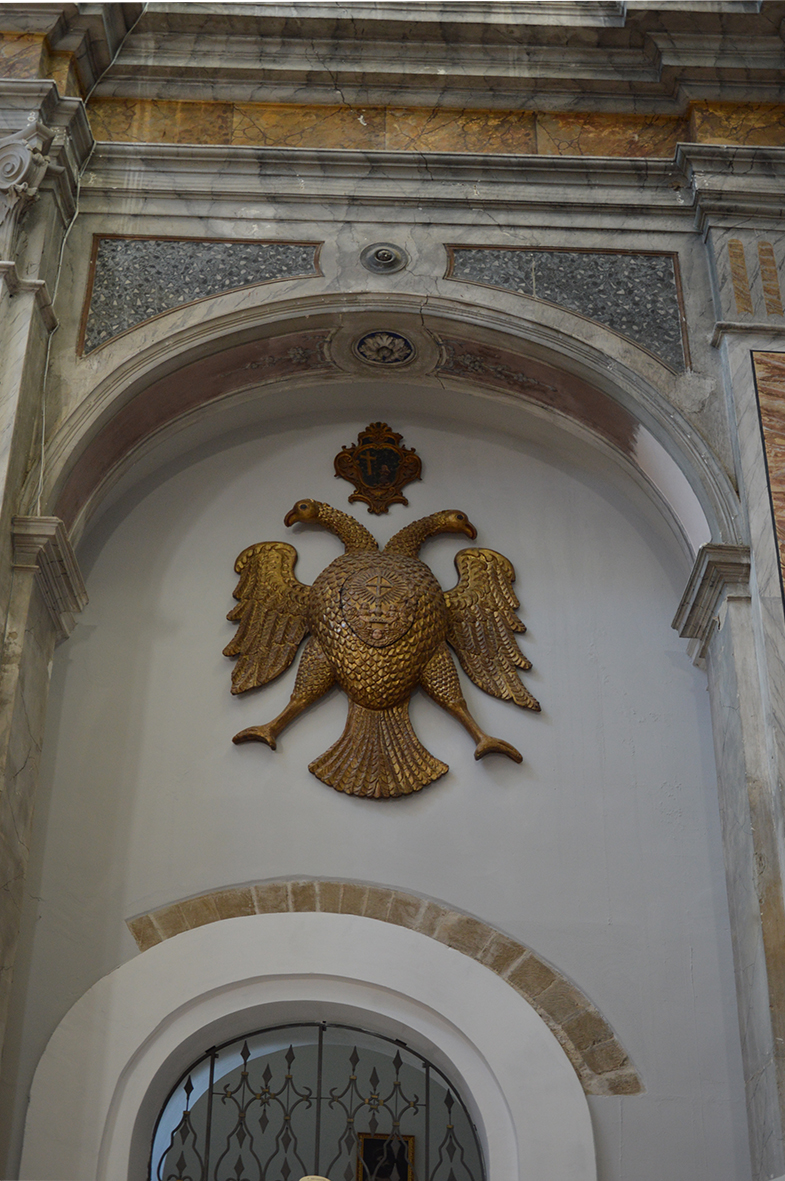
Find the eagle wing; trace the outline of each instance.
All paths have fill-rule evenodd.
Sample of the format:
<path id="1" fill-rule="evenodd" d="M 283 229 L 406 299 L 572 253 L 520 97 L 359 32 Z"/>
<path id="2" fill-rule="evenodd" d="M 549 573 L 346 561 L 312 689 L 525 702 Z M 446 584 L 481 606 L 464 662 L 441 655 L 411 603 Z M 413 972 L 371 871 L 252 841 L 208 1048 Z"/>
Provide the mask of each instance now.
<path id="1" fill-rule="evenodd" d="M 279 542 L 265 542 L 248 547 L 236 558 L 235 571 L 241 576 L 233 595 L 239 601 L 226 618 L 238 624 L 237 633 L 224 650 L 224 655 L 238 659 L 232 674 L 232 694 L 238 694 L 271 681 L 290 665 L 303 638 L 308 631 L 307 612 L 311 588 L 301 583 L 293 573 L 298 553 L 290 544 Z"/>
<path id="2" fill-rule="evenodd" d="M 515 633 L 523 633 L 526 629 L 516 614 L 519 602 L 512 588 L 516 573 L 508 559 L 493 550 L 480 548 L 460 550 L 454 560 L 460 577 L 457 585 L 445 594 L 449 618 L 448 642 L 455 651 L 464 670 L 477 686 L 495 697 L 513 701 L 519 706 L 539 711 L 540 705 L 520 681 L 517 668 L 530 669 L 531 664 L 518 649 Z"/>

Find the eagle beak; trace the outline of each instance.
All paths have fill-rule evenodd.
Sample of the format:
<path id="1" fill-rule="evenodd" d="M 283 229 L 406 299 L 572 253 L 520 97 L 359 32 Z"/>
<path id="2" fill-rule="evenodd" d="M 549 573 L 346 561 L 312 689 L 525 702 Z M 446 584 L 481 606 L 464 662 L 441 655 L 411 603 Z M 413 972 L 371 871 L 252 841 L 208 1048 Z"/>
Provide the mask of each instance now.
<path id="1" fill-rule="evenodd" d="M 288 527 L 301 520 L 297 507 L 295 506 L 287 513 L 284 519 L 284 524 Z"/>
<path id="2" fill-rule="evenodd" d="M 474 540 L 477 536 L 477 531 L 475 527 L 468 520 L 465 525 L 463 530 L 470 539 Z"/>

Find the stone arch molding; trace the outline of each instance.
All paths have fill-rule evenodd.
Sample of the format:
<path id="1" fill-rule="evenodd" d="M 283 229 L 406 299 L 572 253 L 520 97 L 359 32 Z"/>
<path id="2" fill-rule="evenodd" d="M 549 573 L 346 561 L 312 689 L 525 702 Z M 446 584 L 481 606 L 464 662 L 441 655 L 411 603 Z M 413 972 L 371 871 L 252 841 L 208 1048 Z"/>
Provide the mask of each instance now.
<path id="1" fill-rule="evenodd" d="M 723 467 L 676 405 L 679 378 L 644 349 L 578 315 L 530 300 L 474 290 L 462 299 L 400 294 L 323 294 L 257 304 L 230 292 L 200 303 L 198 320 L 194 307 L 176 310 L 125 334 L 60 378 L 82 388 L 81 400 L 47 444 L 41 502 L 45 512 L 63 519 L 74 541 L 109 488 L 160 438 L 217 405 L 262 397 L 269 386 L 318 381 L 325 386 L 347 379 L 416 379 L 440 388 L 452 387 L 483 396 L 500 393 L 585 434 L 624 461 L 671 516 L 693 554 L 705 541 L 738 544 L 738 499 Z M 352 349 L 352 341 L 363 333 L 388 328 L 409 336 L 416 346 L 414 360 L 401 367 L 366 364 Z M 38 499 L 39 471 L 29 477 L 23 500 L 30 506 Z"/>
<path id="2" fill-rule="evenodd" d="M 460 1087 L 479 1132 L 489 1176 L 510 1181 L 596 1181 L 595 1151 L 587 1098 L 563 1051 L 537 1013 L 492 970 L 418 931 L 343 912 L 259 913 L 191 929 L 136 956 L 92 986 L 62 1019 L 39 1062 L 30 1095 L 21 1170 L 27 1181 L 136 1181 L 144 1175 L 155 1118 L 174 1081 L 207 1047 L 255 1028 L 305 1020 L 336 1020 L 400 1038 L 432 1059 Z"/>
<path id="3" fill-rule="evenodd" d="M 630 1095 L 642 1092 L 643 1085 L 624 1048 L 600 1012 L 576 986 L 527 947 L 475 917 L 452 910 L 438 902 L 394 889 L 356 882 L 310 879 L 267 882 L 221 889 L 180 901 L 128 920 L 128 926 L 142 952 L 181 933 L 225 919 L 256 914 L 323 913 L 355 915 L 418 932 L 467 956 L 496 974 L 532 1006 L 562 1046 L 587 1095 Z"/>

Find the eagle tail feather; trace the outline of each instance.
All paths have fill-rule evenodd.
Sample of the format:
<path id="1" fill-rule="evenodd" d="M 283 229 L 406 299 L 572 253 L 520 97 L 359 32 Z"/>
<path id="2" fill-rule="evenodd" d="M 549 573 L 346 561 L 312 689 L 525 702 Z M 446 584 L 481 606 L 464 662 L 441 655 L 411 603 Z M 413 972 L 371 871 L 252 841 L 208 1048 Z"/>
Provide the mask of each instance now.
<path id="1" fill-rule="evenodd" d="M 426 750 L 415 734 L 409 718 L 408 700 L 385 709 L 371 710 L 350 701 L 346 725 L 342 735 L 332 747 L 310 764 L 309 769 L 317 778 L 339 791 L 361 797 L 390 798 L 413 793 L 442 776 L 450 768 Z"/>

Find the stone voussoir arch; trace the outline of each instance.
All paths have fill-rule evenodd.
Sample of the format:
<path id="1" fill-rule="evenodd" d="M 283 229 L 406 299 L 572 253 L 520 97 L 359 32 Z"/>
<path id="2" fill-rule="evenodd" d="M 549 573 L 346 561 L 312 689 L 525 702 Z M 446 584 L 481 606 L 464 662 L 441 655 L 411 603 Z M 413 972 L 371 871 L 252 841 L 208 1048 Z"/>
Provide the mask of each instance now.
<path id="1" fill-rule="evenodd" d="M 221 920 L 252 915 L 306 912 L 356 915 L 407 928 L 435 940 L 477 961 L 500 977 L 535 1009 L 559 1042 L 575 1070 L 586 1094 L 599 1095 L 635 1095 L 644 1090 L 640 1077 L 610 1025 L 581 990 L 529 948 L 474 916 L 456 911 L 435 900 L 384 887 L 354 881 L 293 879 L 260 882 L 220 889 L 184 899 L 127 920 L 130 931 L 142 952 L 180 933 Z"/>

